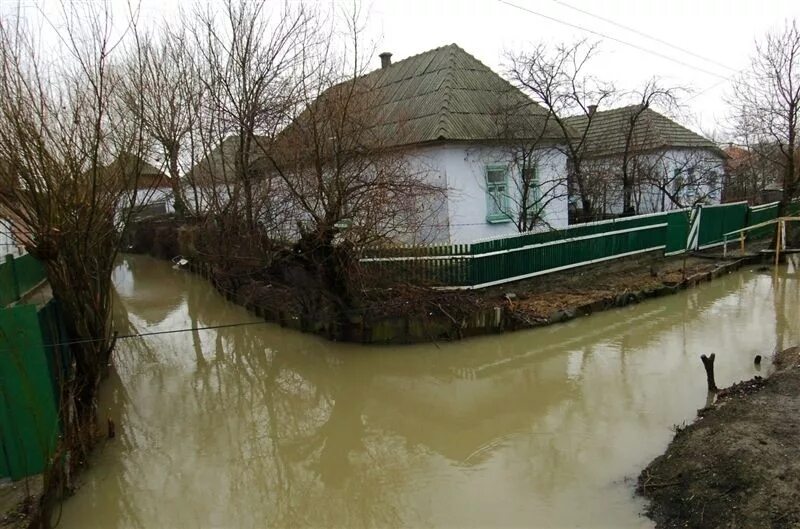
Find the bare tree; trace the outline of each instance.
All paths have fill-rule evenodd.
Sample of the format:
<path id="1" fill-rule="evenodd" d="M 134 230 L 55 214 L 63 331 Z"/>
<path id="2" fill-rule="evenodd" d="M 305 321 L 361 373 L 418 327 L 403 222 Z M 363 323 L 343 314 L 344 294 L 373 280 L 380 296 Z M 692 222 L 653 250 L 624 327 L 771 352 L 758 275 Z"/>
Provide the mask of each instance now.
<path id="1" fill-rule="evenodd" d="M 710 158 L 706 152 L 701 150 L 666 150 L 638 158 L 632 177 L 636 183 L 634 190 L 634 207 L 637 212 L 647 211 L 651 212 L 692 207 L 699 204 L 712 203 L 721 196 L 723 180 L 719 159 Z"/>
<path id="2" fill-rule="evenodd" d="M 164 26 L 156 36 L 144 35 L 128 59 L 124 73 L 125 89 L 121 93 L 123 106 L 128 113 L 141 113 L 135 117 L 140 120 L 154 144 L 155 156 L 166 170 L 176 210 L 180 214 L 197 213 L 198 200 L 187 201 L 181 179 L 182 175 L 195 163 L 191 142 L 193 138 L 192 133 L 197 126 L 201 109 L 202 91 L 200 79 L 193 67 L 190 42 L 184 27 L 175 32 Z M 186 210 L 193 207 L 193 211 Z"/>
<path id="3" fill-rule="evenodd" d="M 513 222 L 519 232 L 526 232 L 541 227 L 549 227 L 551 220 L 547 215 L 547 209 L 555 201 L 567 201 L 569 189 L 566 176 L 559 166 L 555 168 L 560 152 L 555 146 L 559 144 L 560 130 L 550 118 L 550 114 L 527 99 L 519 100 L 509 97 L 510 101 L 505 102 L 495 111 L 499 159 L 485 160 L 489 166 L 499 161 L 499 170 L 512 173 L 508 184 L 504 174 L 501 186 L 509 186 L 509 189 L 487 189 L 487 195 L 493 203 L 490 207 Z M 486 179 L 492 177 L 491 170 Z"/>
<path id="4" fill-rule="evenodd" d="M 120 36 L 115 32 L 108 5 L 64 3 L 58 27 L 52 26 L 64 53 L 55 59 L 38 55 L 38 39 L 19 20 L 5 19 L 0 23 L 0 202 L 27 233 L 28 250 L 43 262 L 53 294 L 61 306 L 69 334 L 75 341 L 71 348 L 74 367 L 61 399 L 66 407 L 61 416 L 66 446 L 75 453 L 74 462 L 81 460 L 92 441 L 96 391 L 109 363 L 112 348 L 111 273 L 119 246 L 119 235 L 127 219 L 117 213 L 121 207 L 130 206 L 135 194 L 128 193 L 127 184 L 138 176 L 139 166 L 114 162 L 123 154 L 141 155 L 146 145 L 140 120 L 120 113 L 113 108 L 121 86 L 112 58 L 123 50 L 131 27 Z"/>
<path id="5" fill-rule="evenodd" d="M 728 158 L 726 172 L 726 179 L 723 190 L 723 201 L 745 200 L 755 203 L 766 198 L 765 192 L 783 180 L 783 171 L 778 147 L 773 144 L 765 145 L 751 142 L 745 136 L 744 146 L 732 145 L 728 148 Z"/>
<path id="6" fill-rule="evenodd" d="M 366 247 L 392 242 L 406 242 L 419 236 L 427 222 L 437 216 L 436 208 L 445 190 L 430 181 L 428 172 L 424 166 L 414 164 L 404 152 L 394 148 L 399 137 L 403 136 L 403 124 L 388 126 L 381 121 L 380 91 L 370 76 L 363 77 L 364 65 L 359 37 L 359 11 L 347 12 L 349 43 L 340 46 L 332 28 L 316 47 L 305 48 L 297 93 L 297 113 L 291 117 L 291 125 L 278 136 L 275 151 L 269 155 L 273 169 L 280 177 L 284 192 L 293 206 L 300 238 L 294 250 L 308 272 L 313 276 L 338 315 L 343 317 L 353 305 L 353 294 L 360 288 L 357 255 Z"/>
<path id="7" fill-rule="evenodd" d="M 678 101 L 677 94 L 681 89 L 662 86 L 657 79 L 653 78 L 646 82 L 641 90 L 634 93 L 638 101 L 628 114 L 625 122 L 624 145 L 621 155 L 622 211 L 623 215 L 635 215 L 634 194 L 636 170 L 644 164 L 640 159 L 642 153 L 659 146 L 654 144 L 657 135 L 652 122 L 648 118 L 647 112 L 653 104 L 666 109 L 675 109 Z"/>
<path id="8" fill-rule="evenodd" d="M 253 231 L 267 213 L 261 208 L 269 206 L 267 202 L 259 202 L 256 180 L 261 187 L 262 196 L 270 196 L 269 181 L 257 163 L 270 151 L 275 134 L 287 124 L 286 119 L 294 102 L 295 70 L 308 33 L 309 17 L 303 7 L 295 9 L 288 4 L 278 11 L 271 12 L 267 0 L 226 0 L 220 13 L 209 10 L 196 12 L 191 32 L 195 41 L 198 64 L 197 71 L 204 88 L 204 108 L 199 130 L 205 153 L 205 188 L 212 191 L 212 202 L 219 211 L 231 217 L 242 217 L 247 230 Z"/>
<path id="9" fill-rule="evenodd" d="M 748 70 L 735 80 L 730 104 L 733 108 L 736 133 L 741 142 L 754 148 L 765 147 L 774 151 L 774 161 L 780 166 L 782 174 L 783 193 L 779 208 L 779 215 L 784 215 L 787 206 L 797 194 L 800 171 L 800 155 L 798 141 L 798 134 L 800 127 L 800 30 L 796 20 L 787 21 L 781 31 L 769 34 L 761 41 L 756 43 L 756 50 Z"/>
<path id="10" fill-rule="evenodd" d="M 584 169 L 584 160 L 587 135 L 593 119 L 594 109 L 615 96 L 614 86 L 601 81 L 587 73 L 588 66 L 597 52 L 597 45 L 580 41 L 571 45 L 560 44 L 552 48 L 543 43 L 526 52 L 507 54 L 507 75 L 515 85 L 548 111 L 550 118 L 561 131 L 570 166 L 569 179 L 580 197 L 584 215 L 591 216 L 593 211 L 589 190 L 589 186 Z M 572 115 L 582 115 L 586 117 L 587 125 L 584 130 L 574 130 L 565 119 Z"/>

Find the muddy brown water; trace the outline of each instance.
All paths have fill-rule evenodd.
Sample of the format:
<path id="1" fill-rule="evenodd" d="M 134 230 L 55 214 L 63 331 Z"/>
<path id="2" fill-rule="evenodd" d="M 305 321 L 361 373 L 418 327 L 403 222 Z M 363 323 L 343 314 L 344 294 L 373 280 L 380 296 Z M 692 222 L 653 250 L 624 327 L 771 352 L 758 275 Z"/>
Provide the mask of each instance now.
<path id="1" fill-rule="evenodd" d="M 725 386 L 758 373 L 752 358 L 799 342 L 800 282 L 792 264 L 777 274 L 747 269 L 679 294 L 545 328 L 451 343 L 396 347 L 373 347 L 334 343 L 267 324 L 159 335 L 120 341 L 116 354 L 116 370 L 105 384 L 101 407 L 117 423 L 117 438 L 98 448 L 75 496 L 64 502 L 59 528 L 208 527 L 652 527 L 641 514 L 645 504 L 634 495 L 634 480 L 640 470 L 667 446 L 674 425 L 690 421 L 707 399 L 700 353 L 717 353 L 717 385 Z M 119 294 L 118 326 L 121 332 L 150 332 L 257 320 L 245 310 L 225 300 L 203 279 L 147 257 L 125 256 L 113 275 Z"/>

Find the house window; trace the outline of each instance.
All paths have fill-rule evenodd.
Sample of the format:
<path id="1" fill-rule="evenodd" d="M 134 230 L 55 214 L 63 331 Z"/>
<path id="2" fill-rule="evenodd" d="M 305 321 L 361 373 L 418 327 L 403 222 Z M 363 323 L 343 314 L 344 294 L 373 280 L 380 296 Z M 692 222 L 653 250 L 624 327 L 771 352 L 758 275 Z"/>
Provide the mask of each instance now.
<path id="1" fill-rule="evenodd" d="M 682 170 L 679 168 L 675 168 L 673 172 L 673 194 L 680 193 L 684 184 L 684 179 L 682 175 Z"/>
<path id="2" fill-rule="evenodd" d="M 509 214 L 508 173 L 508 166 L 500 165 L 490 165 L 486 167 L 486 188 L 487 210 L 487 221 L 491 223 L 509 222 L 512 220 Z"/>
<path id="3" fill-rule="evenodd" d="M 526 215 L 529 219 L 535 217 L 544 218 L 544 205 L 542 202 L 541 187 L 537 168 L 535 166 L 531 167 L 527 167 L 522 170 L 522 182 L 526 188 L 526 198 L 525 203 L 527 211 Z"/>

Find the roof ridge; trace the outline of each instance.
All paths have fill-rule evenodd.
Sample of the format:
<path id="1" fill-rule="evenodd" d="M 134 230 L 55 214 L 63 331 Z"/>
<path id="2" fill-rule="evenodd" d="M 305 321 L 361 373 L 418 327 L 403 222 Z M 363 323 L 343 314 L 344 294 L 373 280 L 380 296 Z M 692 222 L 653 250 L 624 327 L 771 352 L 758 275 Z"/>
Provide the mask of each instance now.
<path id="1" fill-rule="evenodd" d="M 452 94 L 452 85 L 454 80 L 455 50 L 459 46 L 452 44 L 444 47 L 450 47 L 449 52 L 447 72 L 444 78 L 440 89 L 442 92 L 442 103 L 439 114 L 438 126 L 436 130 L 435 137 L 440 138 L 445 138 L 449 137 L 450 127 L 450 102 Z"/>
<path id="2" fill-rule="evenodd" d="M 451 43 L 417 53 L 391 63 L 388 68 L 393 68 L 402 64 L 407 61 L 413 60 L 425 55 L 432 54 L 443 50 L 447 48 L 455 47 L 459 48 L 457 44 Z M 362 78 L 381 72 L 386 68 L 380 67 L 373 69 L 358 76 Z"/>

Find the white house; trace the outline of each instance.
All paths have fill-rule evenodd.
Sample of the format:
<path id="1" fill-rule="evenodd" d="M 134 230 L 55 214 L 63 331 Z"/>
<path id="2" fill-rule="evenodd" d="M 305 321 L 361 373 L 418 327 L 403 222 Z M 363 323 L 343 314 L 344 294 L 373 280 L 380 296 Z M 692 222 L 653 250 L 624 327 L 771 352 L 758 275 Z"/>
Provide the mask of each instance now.
<path id="1" fill-rule="evenodd" d="M 643 214 L 690 207 L 700 203 L 720 203 L 726 155 L 714 142 L 686 128 L 648 107 L 633 105 L 605 111 L 590 110 L 590 115 L 567 118 L 569 124 L 583 141 L 582 171 L 585 176 L 584 192 L 591 198 L 595 216 L 618 215 L 623 213 L 623 165 L 627 166 L 628 177 L 631 182 L 631 213 Z M 580 195 L 573 181 L 571 203 L 577 209 L 581 208 Z"/>
<path id="2" fill-rule="evenodd" d="M 366 75 L 362 79 L 375 93 L 381 122 L 375 125 L 394 131 L 392 146 L 402 150 L 412 163 L 427 170 L 432 181 L 446 187 L 446 200 L 436 218 L 429 222 L 427 242 L 464 243 L 483 238 L 519 232 L 522 207 L 538 218 L 528 226 L 537 229 L 564 228 L 568 223 L 568 191 L 566 183 L 567 158 L 557 146 L 562 143 L 560 131 L 545 118 L 547 112 L 474 57 L 454 43 L 392 63 L 390 52 L 381 54 L 382 67 Z M 525 179 L 519 177 L 522 170 L 530 171 Z M 524 183 L 529 188 L 522 201 Z"/>
<path id="3" fill-rule="evenodd" d="M 381 67 L 347 84 L 356 87 L 360 99 L 348 116 L 361 135 L 351 147 L 376 152 L 388 159 L 401 158 L 410 173 L 423 176 L 426 182 L 444 190 L 444 199 L 425 205 L 427 212 L 411 232 L 396 236 L 397 242 L 434 243 L 466 243 L 488 237 L 511 234 L 530 229 L 541 230 L 567 227 L 568 221 L 567 158 L 558 146 L 563 143 L 563 133 L 547 118 L 547 112 L 474 57 L 453 43 L 392 63 L 390 52 L 381 54 Z M 271 177 L 272 163 L 265 163 L 265 153 L 270 151 L 294 156 L 327 130 L 325 124 L 316 123 L 316 130 L 308 124 L 311 114 L 302 114 L 273 140 L 257 137 L 254 141 L 251 174 L 264 174 L 270 196 L 262 202 L 281 201 L 281 184 Z M 233 174 L 237 136 L 229 136 L 189 173 L 209 195 L 226 202 L 231 195 L 217 190 L 225 182 L 235 187 L 236 181 L 227 182 L 226 173 Z M 332 86 L 318 98 L 317 115 L 338 111 L 332 101 L 344 101 L 342 85 Z M 291 228 L 297 225 L 296 218 L 283 224 Z"/>

